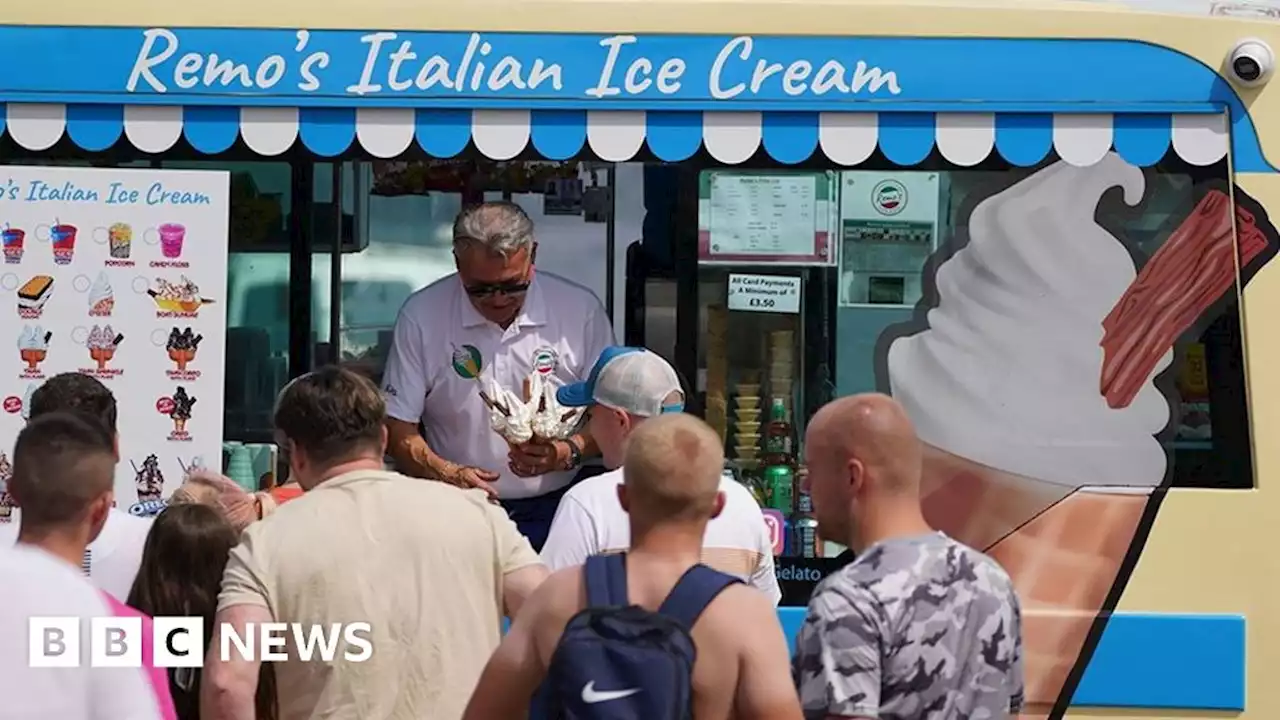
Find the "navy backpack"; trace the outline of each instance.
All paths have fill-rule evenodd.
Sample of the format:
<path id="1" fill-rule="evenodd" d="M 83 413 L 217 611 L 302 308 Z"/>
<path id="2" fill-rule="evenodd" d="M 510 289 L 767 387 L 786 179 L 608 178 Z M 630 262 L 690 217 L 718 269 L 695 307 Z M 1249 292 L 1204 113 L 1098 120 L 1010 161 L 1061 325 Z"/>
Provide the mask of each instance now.
<path id="1" fill-rule="evenodd" d="M 588 557 L 584 570 L 588 606 L 568 622 L 552 658 L 541 696 L 544 705 L 536 716 L 557 720 L 689 720 L 692 716 L 692 674 L 697 653 L 690 632 L 707 605 L 728 586 L 742 581 L 699 564 L 685 572 L 656 613 L 628 603 L 625 554 Z"/>

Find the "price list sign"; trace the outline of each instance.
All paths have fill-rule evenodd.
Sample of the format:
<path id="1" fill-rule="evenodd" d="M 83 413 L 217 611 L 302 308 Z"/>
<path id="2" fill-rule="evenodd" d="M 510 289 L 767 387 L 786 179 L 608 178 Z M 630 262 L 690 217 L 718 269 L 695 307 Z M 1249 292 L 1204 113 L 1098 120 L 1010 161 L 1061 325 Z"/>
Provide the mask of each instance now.
<path id="1" fill-rule="evenodd" d="M 699 260 L 704 263 L 823 265 L 834 264 L 834 249 L 832 244 L 834 175 L 828 173 L 792 172 L 704 171 L 699 180 Z"/>
<path id="2" fill-rule="evenodd" d="M 799 314 L 800 308 L 801 277 L 745 274 L 729 274 L 728 281 L 727 308 L 732 311 L 766 312 L 790 314 Z"/>

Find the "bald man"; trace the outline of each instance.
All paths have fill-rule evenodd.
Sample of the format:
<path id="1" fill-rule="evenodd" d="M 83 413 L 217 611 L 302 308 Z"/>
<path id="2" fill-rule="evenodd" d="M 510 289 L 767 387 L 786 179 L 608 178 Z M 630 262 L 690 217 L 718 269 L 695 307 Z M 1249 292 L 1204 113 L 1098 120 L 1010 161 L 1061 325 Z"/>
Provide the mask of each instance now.
<path id="1" fill-rule="evenodd" d="M 627 443 L 618 498 L 630 521 L 630 550 L 624 555 L 592 556 L 587 565 L 625 558 L 617 567 L 625 579 L 625 602 L 655 613 L 691 569 L 719 574 L 699 565 L 707 523 L 723 509 L 724 495 L 719 489 L 724 457 L 720 440 L 709 426 L 691 415 L 673 414 L 652 418 L 637 427 Z M 691 679 L 690 716 L 702 720 L 801 719 L 796 692 L 787 675 L 787 646 L 770 600 L 760 593 L 732 578 L 685 627 L 697 652 Z M 556 571 L 533 593 L 485 669 L 464 715 L 464 720 L 525 718 L 532 694 L 552 668 L 552 683 L 563 677 L 563 652 L 553 668 L 551 662 L 567 623 L 588 606 L 584 569 L 576 566 Z M 576 717 L 589 717 L 632 700 L 633 689 L 608 685 L 603 670 L 598 687 L 594 680 L 583 684 L 579 704 L 578 691 L 555 693 Z"/>
<path id="2" fill-rule="evenodd" d="M 1020 607 L 1010 578 L 994 560 L 928 527 L 921 510 L 922 447 L 903 408 L 887 396 L 867 393 L 837 400 L 820 409 L 808 426 L 804 450 L 808 474 L 805 482 L 823 537 L 847 544 L 859 556 L 849 565 L 824 580 L 814 591 L 805 623 L 797 639 L 793 671 L 806 718 L 810 720 L 937 718 L 1006 718 L 1021 711 L 1023 692 Z"/>

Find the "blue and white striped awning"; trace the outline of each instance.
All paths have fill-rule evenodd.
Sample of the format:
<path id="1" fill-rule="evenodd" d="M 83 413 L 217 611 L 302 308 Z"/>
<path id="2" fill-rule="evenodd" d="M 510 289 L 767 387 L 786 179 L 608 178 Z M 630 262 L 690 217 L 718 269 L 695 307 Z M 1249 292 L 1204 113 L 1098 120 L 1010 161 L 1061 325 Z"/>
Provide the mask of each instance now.
<path id="1" fill-rule="evenodd" d="M 263 156 L 278 156 L 299 142 L 316 155 L 332 157 L 359 147 L 376 158 L 393 158 L 417 143 L 428 155 L 445 158 L 459 154 L 471 143 L 484 155 L 495 160 L 509 160 L 531 148 L 546 159 L 563 160 L 577 155 L 586 146 L 603 161 L 628 161 L 645 147 L 662 161 L 683 161 L 703 148 L 719 162 L 736 165 L 752 157 L 761 147 L 778 162 L 795 163 L 808 159 L 818 149 L 836 165 L 851 166 L 864 162 L 878 148 L 889 161 L 901 166 L 917 165 L 936 148 L 949 163 L 973 166 L 996 152 L 1013 165 L 1033 166 L 1052 152 L 1071 164 L 1090 165 L 1113 149 L 1132 164 L 1144 166 L 1159 162 L 1171 147 L 1186 162 L 1203 167 L 1225 157 L 1229 141 L 1225 114 L 1108 114 L 869 112 L 741 112 L 415 109 L 405 108 L 294 108 L 10 103 L 5 106 L 3 130 L 18 144 L 33 151 L 47 150 L 66 136 L 90 152 L 109 149 L 123 138 L 145 153 L 163 153 L 183 138 L 198 151 L 209 155 L 226 151 L 240 138 L 251 151 Z"/>

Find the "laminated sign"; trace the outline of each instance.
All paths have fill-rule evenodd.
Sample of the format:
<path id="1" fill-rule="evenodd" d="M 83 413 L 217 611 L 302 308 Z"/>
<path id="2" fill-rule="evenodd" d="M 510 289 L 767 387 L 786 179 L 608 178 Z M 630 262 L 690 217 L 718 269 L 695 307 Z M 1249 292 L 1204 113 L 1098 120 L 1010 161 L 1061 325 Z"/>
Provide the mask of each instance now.
<path id="1" fill-rule="evenodd" d="M 745 274 L 729 274 L 727 308 L 732 311 L 747 311 L 798 314 L 800 310 L 800 295 L 801 281 L 800 277 Z"/>

